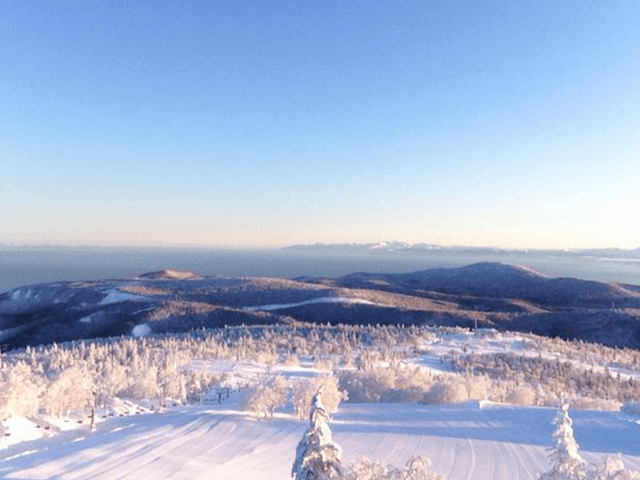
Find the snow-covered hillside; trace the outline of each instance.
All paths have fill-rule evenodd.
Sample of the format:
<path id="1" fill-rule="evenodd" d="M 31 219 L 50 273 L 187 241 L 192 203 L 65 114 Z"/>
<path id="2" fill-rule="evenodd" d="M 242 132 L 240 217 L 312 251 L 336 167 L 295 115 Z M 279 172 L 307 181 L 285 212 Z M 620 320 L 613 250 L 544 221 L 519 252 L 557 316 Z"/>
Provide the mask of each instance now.
<path id="1" fill-rule="evenodd" d="M 398 274 L 357 273 L 335 278 L 299 278 L 295 280 L 269 277 L 200 276 L 192 272 L 173 270 L 156 271 L 134 278 L 105 280 L 97 282 L 65 282 L 25 286 L 0 295 L 0 342 L 9 350 L 56 342 L 124 335 L 183 333 L 196 329 L 243 325 L 275 325 L 290 324 L 292 319 L 300 322 L 363 325 L 370 324 L 452 326 L 493 328 L 503 331 L 533 332 L 542 335 L 601 343 L 611 346 L 640 348 L 640 286 L 544 276 L 526 267 L 485 261 L 459 268 L 441 268 Z"/>
<path id="2" fill-rule="evenodd" d="M 306 427 L 305 422 L 281 414 L 271 421 L 258 421 L 240 410 L 231 398 L 229 403 L 218 406 L 178 408 L 166 413 L 138 415 L 112 419 L 100 424 L 96 432 L 76 431 L 45 440 L 35 441 L 11 450 L 8 458 L 0 462 L 0 477 L 8 479 L 59 479 L 204 480 L 276 480 L 289 478 L 297 443 Z M 362 455 L 402 466 L 411 455 L 426 454 L 433 460 L 435 470 L 450 480 L 532 480 L 547 467 L 547 448 L 552 446 L 552 421 L 554 409 L 495 406 L 479 409 L 477 404 L 465 404 L 438 407 L 419 405 L 377 404 L 344 404 L 330 425 L 344 452 L 343 463 L 351 463 Z M 621 451 L 628 467 L 640 468 L 639 426 L 611 412 L 574 411 L 574 428 L 583 453 L 590 460 Z"/>
<path id="3" fill-rule="evenodd" d="M 1 396 L 0 478 L 21 480 L 52 479 L 198 479 L 271 480 L 289 478 L 296 446 L 309 423 L 295 414 L 301 391 L 317 379 L 335 379 L 352 397 L 342 402 L 329 424 L 335 441 L 343 448 L 343 465 L 350 465 L 362 456 L 401 467 L 411 457 L 424 454 L 433 460 L 433 470 L 449 480 L 532 480 L 549 468 L 548 449 L 554 445 L 552 420 L 555 415 L 554 380 L 548 385 L 540 383 L 533 397 L 521 393 L 532 377 L 493 379 L 461 370 L 459 360 L 467 357 L 478 363 L 483 356 L 509 354 L 516 358 L 557 361 L 592 375 L 606 375 L 625 385 L 636 377 L 634 352 L 541 339 L 528 335 L 452 330 L 299 326 L 272 330 L 264 328 L 229 329 L 216 337 L 206 336 L 126 339 L 99 344 L 79 344 L 4 355 L 3 371 L 25 373 L 30 362 L 52 372 L 38 380 L 37 368 L 32 371 L 31 383 L 41 390 L 40 405 L 28 414 L 16 413 L 20 407 L 4 389 Z M 45 402 L 57 401 L 53 394 L 62 384 L 55 367 L 71 372 L 79 355 L 88 373 L 103 351 L 111 352 L 113 362 L 121 362 L 123 375 L 132 367 L 116 354 L 120 344 L 137 369 L 131 384 L 123 378 L 113 397 L 104 397 L 105 406 L 97 408 L 95 427 L 89 429 L 89 409 L 63 411 Z M 627 468 L 640 469 L 640 427 L 636 417 L 617 410 L 583 410 L 575 408 L 570 411 L 580 452 L 588 462 L 599 463 L 605 456 L 620 454 Z M 187 392 L 182 400 L 165 399 L 161 391 L 170 379 L 183 378 L 183 388 L 195 389 L 193 373 L 207 370 L 210 384 L 197 401 Z M 260 403 L 278 388 L 286 393 L 283 401 L 276 400 L 271 408 Z M 527 406 L 487 400 L 498 395 L 525 402 Z M 575 405 L 587 405 L 587 398 L 574 391 Z M 616 404 L 609 398 L 591 398 L 592 403 Z M 14 374 L 3 385 L 17 388 Z M 150 377 L 157 379 L 157 388 L 148 383 Z M 448 400 L 446 404 L 434 404 L 435 399 Z M 163 350 L 173 356 L 158 357 Z M 143 392 L 156 392 L 146 399 Z M 75 391 L 83 385 L 76 379 Z"/>

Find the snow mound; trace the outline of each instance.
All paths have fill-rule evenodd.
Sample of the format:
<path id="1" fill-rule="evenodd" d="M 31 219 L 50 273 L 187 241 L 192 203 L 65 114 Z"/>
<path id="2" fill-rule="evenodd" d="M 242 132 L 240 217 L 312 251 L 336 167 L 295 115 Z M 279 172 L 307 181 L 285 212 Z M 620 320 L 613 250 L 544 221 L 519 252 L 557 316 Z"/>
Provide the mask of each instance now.
<path id="1" fill-rule="evenodd" d="M 151 327 L 147 324 L 139 324 L 134 327 L 132 331 L 132 335 L 135 337 L 143 337 L 148 335 L 152 333 Z"/>
<path id="2" fill-rule="evenodd" d="M 93 319 L 93 315 L 95 314 L 91 314 L 91 315 L 86 316 L 79 319 L 79 322 L 84 323 L 91 323 Z"/>

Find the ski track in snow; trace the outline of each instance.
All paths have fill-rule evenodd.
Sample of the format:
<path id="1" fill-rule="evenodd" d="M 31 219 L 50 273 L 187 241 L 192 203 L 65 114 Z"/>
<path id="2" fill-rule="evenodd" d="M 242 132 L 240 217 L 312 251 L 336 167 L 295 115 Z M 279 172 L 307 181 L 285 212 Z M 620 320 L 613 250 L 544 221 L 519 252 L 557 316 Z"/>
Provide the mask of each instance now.
<path id="1" fill-rule="evenodd" d="M 168 412 L 109 419 L 99 424 L 93 434 L 85 431 L 70 432 L 69 436 L 37 440 L 5 450 L 0 458 L 0 477 L 17 480 L 59 479 L 64 480 L 151 480 L 161 479 L 272 480 L 289 478 L 296 446 L 308 424 L 281 413 L 272 420 L 257 420 L 237 410 L 236 406 L 225 405 L 182 408 Z M 439 407 L 410 404 L 343 404 L 331 423 L 334 440 L 343 447 L 343 464 L 350 464 L 362 456 L 401 466 L 413 455 L 425 454 L 433 460 L 434 469 L 450 480 L 534 480 L 547 466 L 547 448 L 551 446 L 553 409 L 493 406 L 479 409 L 477 402 Z M 574 427 L 584 456 L 592 461 L 621 449 L 628 468 L 640 467 L 639 426 L 612 412 L 591 412 L 573 411 Z"/>

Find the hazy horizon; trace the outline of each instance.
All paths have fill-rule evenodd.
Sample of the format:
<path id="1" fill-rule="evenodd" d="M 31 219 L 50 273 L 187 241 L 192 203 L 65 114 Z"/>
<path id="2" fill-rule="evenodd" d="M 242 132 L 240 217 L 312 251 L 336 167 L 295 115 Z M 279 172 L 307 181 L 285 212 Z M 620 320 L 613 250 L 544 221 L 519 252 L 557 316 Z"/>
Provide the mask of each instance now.
<path id="1" fill-rule="evenodd" d="M 444 268 L 460 267 L 479 262 L 498 262 L 526 266 L 546 275 L 625 283 L 640 285 L 640 251 L 606 252 L 603 256 L 559 251 L 517 251 L 485 249 L 457 249 L 395 251 L 335 249 L 270 250 L 194 248 L 184 247 L 108 247 L 104 246 L 66 247 L 62 246 L 28 247 L 4 247 L 0 246 L 0 293 L 24 285 L 62 281 L 103 280 L 109 278 L 132 278 L 147 272 L 166 269 L 189 270 L 201 275 L 259 276 L 291 278 L 304 276 L 336 277 L 360 271 L 375 273 L 402 273 L 433 268 Z"/>
<path id="2" fill-rule="evenodd" d="M 640 250 L 640 243 L 635 247 L 602 246 L 586 247 L 507 247 L 496 244 L 477 245 L 469 244 L 441 244 L 424 241 L 414 242 L 409 242 L 400 239 L 386 240 L 378 240 L 363 242 L 348 241 L 344 242 L 332 242 L 312 241 L 301 243 L 261 246 L 227 245 L 222 245 L 187 243 L 115 243 L 90 241 L 80 242 L 61 241 L 57 242 L 41 242 L 26 240 L 15 240 L 9 239 L 0 241 L 0 248 L 63 248 L 67 249 L 80 248 L 89 248 L 142 249 L 146 248 L 153 249 L 181 249 L 212 250 L 238 252 L 246 251 L 267 252 L 273 252 L 298 247 L 362 247 L 394 243 L 395 242 L 407 244 L 408 247 L 429 246 L 445 249 L 494 249 L 508 251 L 570 252 L 574 251 L 578 252 L 584 250 L 607 250 L 629 252 Z"/>

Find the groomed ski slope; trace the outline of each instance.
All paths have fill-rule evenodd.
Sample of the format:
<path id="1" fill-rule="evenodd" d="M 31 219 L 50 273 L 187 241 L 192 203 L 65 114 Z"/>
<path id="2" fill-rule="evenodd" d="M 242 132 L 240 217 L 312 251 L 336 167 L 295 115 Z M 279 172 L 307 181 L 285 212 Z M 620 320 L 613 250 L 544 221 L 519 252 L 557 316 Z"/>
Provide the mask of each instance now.
<path id="1" fill-rule="evenodd" d="M 178 407 L 166 412 L 111 418 L 100 423 L 92 434 L 82 430 L 67 431 L 52 437 L 19 444 L 4 450 L 0 458 L 0 478 L 26 480 L 55 479 L 208 480 L 280 480 L 289 478 L 296 446 L 308 424 L 287 414 L 277 414 L 273 420 L 258 420 L 239 410 L 237 395 L 221 405 L 204 405 L 200 407 Z M 547 467 L 547 449 L 552 443 L 554 409 L 489 405 L 480 406 L 475 402 L 440 407 L 414 404 L 342 404 L 330 425 L 335 439 L 343 448 L 343 463 L 348 464 L 364 455 L 376 460 L 401 466 L 411 455 L 426 454 L 433 460 L 435 470 L 451 480 L 532 480 Z M 618 412 L 572 410 L 574 429 L 583 457 L 593 462 L 608 454 L 622 453 L 626 466 L 640 470 L 640 426 Z"/>

